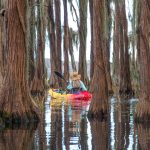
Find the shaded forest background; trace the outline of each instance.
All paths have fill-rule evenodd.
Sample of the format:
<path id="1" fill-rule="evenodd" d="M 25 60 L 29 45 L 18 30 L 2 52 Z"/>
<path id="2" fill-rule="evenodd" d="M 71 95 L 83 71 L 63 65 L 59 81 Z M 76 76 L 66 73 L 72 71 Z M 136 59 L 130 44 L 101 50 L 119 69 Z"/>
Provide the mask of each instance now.
<path id="1" fill-rule="evenodd" d="M 93 95 L 92 101 L 89 110 L 89 116 L 93 118 L 107 116 L 108 110 L 108 101 L 110 95 L 127 98 L 133 96 L 139 97 L 139 102 L 136 109 L 136 116 L 137 120 L 148 121 L 150 112 L 149 106 L 150 74 L 149 63 L 150 56 L 149 49 L 149 30 L 150 32 L 149 20 L 150 2 L 147 0 L 134 0 L 130 1 L 124 0 L 103 0 L 99 1 L 95 0 L 38 0 L 0 0 L 0 76 L 0 116 L 9 122 L 20 122 L 28 120 L 38 120 L 41 112 L 39 105 L 35 100 L 37 97 L 40 99 L 45 96 L 45 92 L 49 87 L 58 88 L 63 88 L 67 85 L 53 73 L 57 71 L 64 75 L 65 79 L 69 81 L 69 62 L 73 71 L 78 71 L 81 76 L 81 80 L 85 83 L 89 90 Z M 90 30 L 91 34 L 90 49 L 90 70 L 87 64 L 86 56 L 87 50 L 87 15 L 90 14 Z M 50 77 L 47 81 L 47 69 L 45 65 L 45 44 L 47 39 L 49 41 L 50 61 L 51 68 L 50 73 Z M 72 14 L 72 18 L 79 29 L 75 30 L 69 26 L 68 14 Z M 76 48 L 79 52 L 79 56 L 78 65 L 75 61 L 74 52 Z M 129 12 L 127 8 L 127 3 L 131 8 Z M 130 23 L 131 33 L 128 32 L 129 24 Z M 113 55 L 110 56 L 110 50 L 113 50 Z M 113 44 L 113 49 L 110 45 L 111 41 Z M 110 64 L 110 57 L 113 58 Z"/>

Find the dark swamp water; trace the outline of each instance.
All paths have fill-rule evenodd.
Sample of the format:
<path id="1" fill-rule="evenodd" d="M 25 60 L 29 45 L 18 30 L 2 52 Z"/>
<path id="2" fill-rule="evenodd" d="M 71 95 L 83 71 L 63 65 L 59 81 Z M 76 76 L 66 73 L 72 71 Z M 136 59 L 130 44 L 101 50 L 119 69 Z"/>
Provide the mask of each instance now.
<path id="1" fill-rule="evenodd" d="M 13 129 L 9 128 L 5 128 L 0 127 L 0 150 L 127 150 L 137 150 L 139 149 L 146 150 L 150 149 L 150 129 L 148 126 L 144 126 L 140 124 L 134 124 L 134 115 L 135 107 L 137 103 L 137 99 L 122 100 L 120 104 L 114 97 L 109 100 L 109 116 L 107 121 L 99 121 L 97 120 L 89 121 L 86 116 L 90 101 L 68 101 L 52 99 L 48 97 L 45 103 L 45 114 L 41 122 L 37 125 L 29 125 L 25 127 L 14 127 Z"/>

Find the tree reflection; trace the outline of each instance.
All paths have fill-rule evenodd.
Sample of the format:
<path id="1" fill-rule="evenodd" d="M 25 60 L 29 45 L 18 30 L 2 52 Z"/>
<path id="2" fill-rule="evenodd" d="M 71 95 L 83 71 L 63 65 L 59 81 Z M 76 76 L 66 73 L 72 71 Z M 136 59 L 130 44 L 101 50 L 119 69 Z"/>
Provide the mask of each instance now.
<path id="1" fill-rule="evenodd" d="M 150 148 L 150 144 L 149 140 L 150 134 L 150 125 L 148 125 L 136 124 L 136 129 L 138 133 L 138 149 L 145 150 L 149 150 Z"/>
<path id="2" fill-rule="evenodd" d="M 1 131 L 0 132 L 0 149 L 3 150 L 13 150 L 11 149 L 18 150 L 28 150 L 33 149 L 34 145 L 33 144 L 35 129 L 37 128 L 37 124 L 30 124 L 27 126 L 20 126 L 14 127 L 13 125 L 13 128 L 6 128 Z"/>
<path id="3" fill-rule="evenodd" d="M 40 117 L 40 122 L 37 129 L 39 137 L 39 146 L 41 150 L 45 150 L 46 148 L 46 137 L 45 124 L 45 113 L 42 113 Z"/>
<path id="4" fill-rule="evenodd" d="M 134 107 L 134 102 L 132 105 L 132 101 L 130 104 L 130 100 L 124 99 L 120 99 L 121 98 L 117 99 L 111 99 L 110 104 L 109 128 L 109 145 L 110 149 L 114 149 L 118 150 L 123 149 L 127 149 L 130 147 L 134 148 L 135 145 L 133 143 L 134 140 L 136 135 L 135 136 L 134 129 L 134 123 L 133 119 Z"/>
<path id="5" fill-rule="evenodd" d="M 59 150 L 57 149 L 61 150 L 62 148 L 62 105 L 60 104 L 59 106 L 51 105 L 51 130 L 50 145 L 50 149 L 55 150 Z"/>
<path id="6" fill-rule="evenodd" d="M 81 118 L 80 127 L 80 137 L 81 149 L 84 150 L 88 150 L 88 146 L 87 139 L 88 141 L 87 128 L 87 119 L 85 115 L 84 115 L 82 119 Z"/>
<path id="7" fill-rule="evenodd" d="M 108 148 L 108 125 L 107 121 L 93 120 L 91 120 L 90 123 L 91 127 L 92 139 L 92 149 L 97 150 L 107 150 Z"/>
<path id="8" fill-rule="evenodd" d="M 128 103 L 119 103 L 118 101 L 118 107 L 115 118 L 116 129 L 115 144 L 115 148 L 118 149 L 127 149 L 127 148 L 129 144 L 130 125 L 129 127 L 130 118 L 129 105 Z"/>
<path id="9" fill-rule="evenodd" d="M 68 111 L 68 107 L 66 104 L 64 107 L 64 142 L 66 150 L 69 150 L 69 145 L 70 143 L 69 144 L 70 139 L 69 132 L 69 118 Z"/>

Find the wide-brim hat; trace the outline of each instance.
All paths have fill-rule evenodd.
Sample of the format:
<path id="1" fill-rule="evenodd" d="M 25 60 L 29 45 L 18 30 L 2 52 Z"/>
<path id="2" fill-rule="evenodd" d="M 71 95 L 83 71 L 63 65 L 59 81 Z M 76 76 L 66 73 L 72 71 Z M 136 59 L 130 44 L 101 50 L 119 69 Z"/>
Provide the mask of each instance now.
<path id="1" fill-rule="evenodd" d="M 70 79 L 74 81 L 76 80 L 80 80 L 81 79 L 81 75 L 79 74 L 77 73 L 79 72 L 74 72 L 70 74 Z"/>

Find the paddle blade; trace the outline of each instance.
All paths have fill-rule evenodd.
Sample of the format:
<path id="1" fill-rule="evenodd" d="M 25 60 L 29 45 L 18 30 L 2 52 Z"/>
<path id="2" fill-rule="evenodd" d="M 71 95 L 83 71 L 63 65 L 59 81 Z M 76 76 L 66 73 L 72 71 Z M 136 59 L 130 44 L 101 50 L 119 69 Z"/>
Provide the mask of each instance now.
<path id="1" fill-rule="evenodd" d="M 54 71 L 56 75 L 66 81 L 63 75 L 60 73 L 56 71 Z"/>

